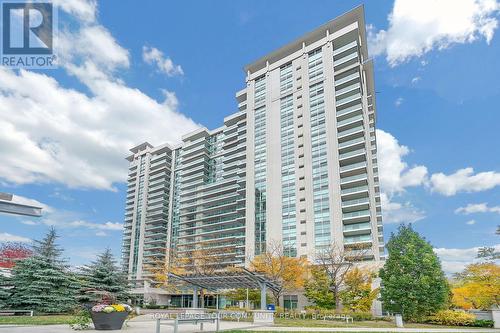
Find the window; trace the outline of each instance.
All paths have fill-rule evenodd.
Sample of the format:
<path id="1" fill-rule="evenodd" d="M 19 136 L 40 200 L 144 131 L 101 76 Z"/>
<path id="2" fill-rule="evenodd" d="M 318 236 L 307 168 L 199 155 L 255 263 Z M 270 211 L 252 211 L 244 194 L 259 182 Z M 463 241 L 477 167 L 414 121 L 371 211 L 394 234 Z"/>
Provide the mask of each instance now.
<path id="1" fill-rule="evenodd" d="M 285 295 L 283 296 L 284 304 L 284 308 L 288 310 L 292 310 L 297 309 L 298 303 L 298 296 L 296 295 Z"/>

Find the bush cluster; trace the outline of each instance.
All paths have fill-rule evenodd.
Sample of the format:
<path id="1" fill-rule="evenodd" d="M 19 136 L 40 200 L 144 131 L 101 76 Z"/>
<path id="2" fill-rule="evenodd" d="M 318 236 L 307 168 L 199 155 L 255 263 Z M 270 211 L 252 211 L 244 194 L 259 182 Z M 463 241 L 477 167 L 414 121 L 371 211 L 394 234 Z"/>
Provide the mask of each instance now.
<path id="1" fill-rule="evenodd" d="M 382 318 L 376 318 L 369 312 L 336 312 L 335 310 L 325 309 L 314 307 L 308 307 L 303 311 L 299 312 L 295 310 L 285 310 L 279 307 L 276 310 L 275 318 L 279 318 L 281 314 L 294 317 L 298 319 L 319 319 L 323 318 L 327 319 L 332 318 L 332 319 L 338 316 L 347 316 L 351 317 L 355 321 L 385 320 L 392 320 L 384 317 Z"/>
<path id="2" fill-rule="evenodd" d="M 426 322 L 434 324 L 453 326 L 475 326 L 476 320 L 474 315 L 470 313 L 464 311 L 452 310 L 442 310 L 435 313 L 434 315 L 427 317 Z"/>

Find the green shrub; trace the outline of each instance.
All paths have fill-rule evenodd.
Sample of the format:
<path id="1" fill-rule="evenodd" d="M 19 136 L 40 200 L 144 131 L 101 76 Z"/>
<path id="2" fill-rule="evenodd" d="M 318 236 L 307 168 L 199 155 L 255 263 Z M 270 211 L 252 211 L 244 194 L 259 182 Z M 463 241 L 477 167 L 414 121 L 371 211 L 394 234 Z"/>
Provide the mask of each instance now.
<path id="1" fill-rule="evenodd" d="M 427 322 L 435 324 L 454 326 L 473 326 L 476 320 L 474 315 L 464 311 L 446 310 L 442 310 L 433 315 L 428 317 Z"/>
<path id="2" fill-rule="evenodd" d="M 492 328 L 494 325 L 494 321 L 492 320 L 484 320 L 476 319 L 474 322 L 473 326 L 478 327 L 483 327 Z"/>
<path id="3" fill-rule="evenodd" d="M 85 330 L 89 328 L 92 321 L 91 318 L 90 313 L 87 309 L 82 309 L 77 312 L 76 311 L 75 317 L 71 320 L 70 325 L 70 327 L 74 330 Z"/>
<path id="4" fill-rule="evenodd" d="M 323 309 L 315 307 L 306 307 L 306 311 L 288 310 L 284 311 L 284 308 L 277 308 L 275 315 L 278 318 L 287 316 L 285 314 L 293 316 L 297 318 L 306 319 L 319 319 L 324 318 L 328 319 L 331 318 L 335 320 L 341 319 L 336 316 L 348 316 L 352 317 L 354 321 L 365 321 L 374 319 L 371 313 L 367 312 L 336 312 L 335 310 Z"/>

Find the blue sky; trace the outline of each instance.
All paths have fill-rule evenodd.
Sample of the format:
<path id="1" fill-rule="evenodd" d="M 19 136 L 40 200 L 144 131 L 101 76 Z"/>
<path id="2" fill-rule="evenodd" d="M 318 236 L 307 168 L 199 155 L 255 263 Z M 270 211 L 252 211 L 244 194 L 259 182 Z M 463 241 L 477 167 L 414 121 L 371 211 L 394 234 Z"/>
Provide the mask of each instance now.
<path id="1" fill-rule="evenodd" d="M 44 217 L 36 219 L 0 215 L 0 241 L 40 238 L 50 225 L 55 225 L 62 236 L 60 240 L 73 264 L 85 264 L 108 245 L 119 256 L 124 205 L 128 147 L 146 140 L 154 144 L 178 141 L 181 135 L 201 125 L 211 128 L 220 127 L 223 117 L 236 111 L 234 94 L 244 86 L 243 66 L 360 4 L 354 1 L 225 1 L 211 2 L 189 1 L 101 1 L 70 0 L 60 2 L 58 53 L 62 62 L 57 70 L 16 71 L 0 68 L 0 152 L 3 160 L 0 169 L 0 191 L 16 193 L 23 200 L 36 200 L 45 206 Z M 379 159 L 383 195 L 386 238 L 402 222 L 410 222 L 436 247 L 447 272 L 456 271 L 472 260 L 478 246 L 500 246 L 500 238 L 493 233 L 500 222 L 500 162 L 499 151 L 500 49 L 498 26 L 500 4 L 493 0 L 436 1 L 431 12 L 426 1 L 367 1 L 365 8 L 369 37 L 369 50 L 374 59 L 377 96 Z"/>

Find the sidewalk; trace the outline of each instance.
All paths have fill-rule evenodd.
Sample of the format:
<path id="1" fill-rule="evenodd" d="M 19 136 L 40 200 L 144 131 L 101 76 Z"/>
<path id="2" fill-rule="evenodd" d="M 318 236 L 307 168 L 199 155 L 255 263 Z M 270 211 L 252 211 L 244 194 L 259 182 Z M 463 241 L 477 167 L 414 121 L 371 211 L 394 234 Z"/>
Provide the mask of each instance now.
<path id="1" fill-rule="evenodd" d="M 357 327 L 349 328 L 340 327 L 336 328 L 332 327 L 285 327 L 270 326 L 266 327 L 257 327 L 251 328 L 248 330 L 257 331 L 289 332 L 414 332 L 437 333 L 467 333 L 471 332 L 476 333 L 500 333 L 500 329 L 482 328 L 444 328 L 440 329 L 430 328 L 361 328 Z"/>

